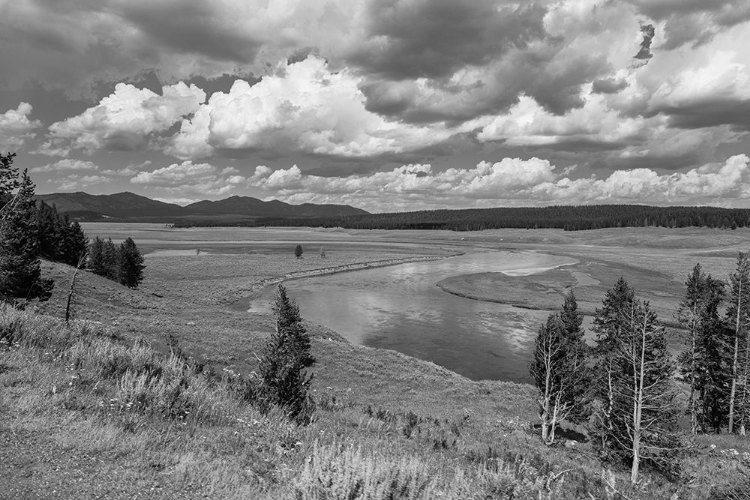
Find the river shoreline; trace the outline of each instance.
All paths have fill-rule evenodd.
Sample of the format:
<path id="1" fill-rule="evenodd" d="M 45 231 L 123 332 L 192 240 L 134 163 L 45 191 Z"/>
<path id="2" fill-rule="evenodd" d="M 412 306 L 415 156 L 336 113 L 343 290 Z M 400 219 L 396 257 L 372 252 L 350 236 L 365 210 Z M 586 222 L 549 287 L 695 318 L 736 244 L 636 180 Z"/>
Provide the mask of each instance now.
<path id="1" fill-rule="evenodd" d="M 410 263 L 435 261 L 458 256 L 464 255 L 464 253 L 456 253 L 449 255 L 425 256 L 418 256 L 412 257 L 363 262 L 295 272 L 288 273 L 283 276 L 270 277 L 253 284 L 251 293 L 240 300 L 242 302 L 256 299 L 266 287 L 270 286 L 288 281 L 312 277 L 331 275 L 349 272 L 393 266 Z"/>

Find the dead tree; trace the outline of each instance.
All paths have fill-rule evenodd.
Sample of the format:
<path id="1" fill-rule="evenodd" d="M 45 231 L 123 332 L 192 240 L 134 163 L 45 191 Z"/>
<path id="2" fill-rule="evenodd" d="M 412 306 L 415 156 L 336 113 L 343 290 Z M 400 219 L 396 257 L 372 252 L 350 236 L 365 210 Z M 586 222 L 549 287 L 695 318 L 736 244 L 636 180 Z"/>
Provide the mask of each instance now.
<path id="1" fill-rule="evenodd" d="M 86 261 L 87 256 L 87 252 L 83 252 L 80 257 L 72 277 L 68 295 L 66 308 L 65 319 L 66 323 L 69 322 L 70 316 L 70 310 L 71 306 L 72 298 L 74 294 L 76 281 L 77 277 L 79 271 Z"/>

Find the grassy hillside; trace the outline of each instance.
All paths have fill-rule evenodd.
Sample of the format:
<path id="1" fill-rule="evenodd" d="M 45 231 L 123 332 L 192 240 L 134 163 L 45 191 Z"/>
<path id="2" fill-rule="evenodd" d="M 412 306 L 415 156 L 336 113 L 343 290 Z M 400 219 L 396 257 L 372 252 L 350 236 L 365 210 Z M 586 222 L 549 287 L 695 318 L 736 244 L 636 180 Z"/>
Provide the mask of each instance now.
<path id="1" fill-rule="evenodd" d="M 750 452 L 747 441 L 725 436 L 700 436 L 683 460 L 681 480 L 671 484 L 657 475 L 647 475 L 636 489 L 627 484 L 628 471 L 604 469 L 584 437 L 568 429 L 569 447 L 545 447 L 537 437 L 534 390 L 529 386 L 498 382 L 473 382 L 433 364 L 392 352 L 351 345 L 325 329 L 313 325 L 314 395 L 319 405 L 314 423 L 304 428 L 290 423 L 278 412 L 262 415 L 252 400 L 246 400 L 236 372 L 250 373 L 272 327 L 272 318 L 229 309 L 207 291 L 232 295 L 239 285 L 227 276 L 226 288 L 216 285 L 223 264 L 227 271 L 236 266 L 216 259 L 219 267 L 198 273 L 201 264 L 195 256 L 196 278 L 166 279 L 192 261 L 147 260 L 149 276 L 141 290 L 131 290 L 84 272 L 73 304 L 75 321 L 68 326 L 60 321 L 72 268 L 47 262 L 43 271 L 57 282 L 54 297 L 33 313 L 0 308 L 0 484 L 0 498 L 206 498 L 443 498 L 723 498 L 746 491 Z M 203 370 L 166 354 L 165 335 L 173 334 L 185 350 L 215 367 Z M 252 288 L 253 280 L 275 276 L 256 268 L 257 276 L 243 285 Z M 313 260 L 292 265 L 315 267 Z"/>

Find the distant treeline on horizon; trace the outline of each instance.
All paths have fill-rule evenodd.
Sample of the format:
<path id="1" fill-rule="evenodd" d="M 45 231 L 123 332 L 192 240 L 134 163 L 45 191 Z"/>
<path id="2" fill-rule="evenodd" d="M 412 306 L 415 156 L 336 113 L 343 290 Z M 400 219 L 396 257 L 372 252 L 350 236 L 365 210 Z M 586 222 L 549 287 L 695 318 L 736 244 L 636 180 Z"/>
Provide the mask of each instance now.
<path id="1" fill-rule="evenodd" d="M 733 229 L 750 226 L 750 209 L 731 209 L 712 207 L 661 207 L 634 205 L 591 205 L 587 206 L 558 206 L 449 210 L 437 210 L 315 218 L 279 218 L 235 219 L 230 216 L 225 218 L 208 220 L 193 220 L 187 219 L 175 221 L 175 227 L 221 227 L 232 226 L 255 227 L 277 226 L 296 227 L 338 227 L 350 229 L 444 230 L 465 231 L 511 228 L 531 229 L 552 228 L 572 231 L 622 227 L 700 227 Z"/>

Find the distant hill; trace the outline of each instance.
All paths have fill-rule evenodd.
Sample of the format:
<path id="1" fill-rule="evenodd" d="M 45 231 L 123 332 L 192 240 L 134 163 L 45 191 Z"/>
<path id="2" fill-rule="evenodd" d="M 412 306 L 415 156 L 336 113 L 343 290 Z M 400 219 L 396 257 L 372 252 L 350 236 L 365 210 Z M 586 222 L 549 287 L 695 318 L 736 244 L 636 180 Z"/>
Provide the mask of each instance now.
<path id="1" fill-rule="evenodd" d="M 250 197 L 234 196 L 223 200 L 215 201 L 204 200 L 184 207 L 192 215 L 243 215 L 257 217 L 333 217 L 355 215 L 368 215 L 366 211 L 346 205 L 320 205 L 312 204 L 292 205 L 276 200 L 266 202 Z"/>
<path id="2" fill-rule="evenodd" d="M 186 214 L 183 207 L 173 204 L 153 200 L 130 192 L 126 192 L 109 195 L 93 195 L 83 192 L 59 193 L 35 196 L 37 199 L 43 201 L 49 205 L 55 205 L 59 213 L 66 213 L 73 217 L 88 219 L 146 217 L 172 217 Z"/>
<path id="3" fill-rule="evenodd" d="M 106 195 L 91 195 L 84 192 L 37 195 L 36 199 L 57 207 L 58 212 L 80 219 L 87 220 L 115 219 L 122 220 L 160 220 L 191 219 L 192 217 L 216 219 L 227 218 L 235 219 L 240 218 L 324 218 L 357 215 L 369 215 L 366 211 L 346 205 L 320 205 L 312 204 L 292 205 L 276 200 L 265 202 L 256 198 L 235 196 L 224 200 L 214 201 L 204 200 L 184 207 L 174 204 L 161 202 L 128 192 Z"/>

